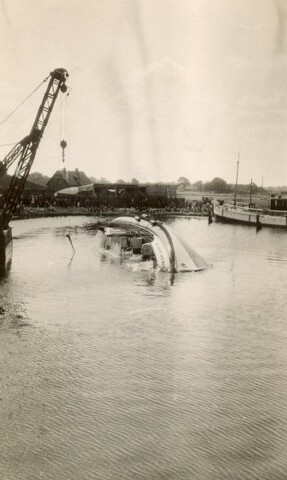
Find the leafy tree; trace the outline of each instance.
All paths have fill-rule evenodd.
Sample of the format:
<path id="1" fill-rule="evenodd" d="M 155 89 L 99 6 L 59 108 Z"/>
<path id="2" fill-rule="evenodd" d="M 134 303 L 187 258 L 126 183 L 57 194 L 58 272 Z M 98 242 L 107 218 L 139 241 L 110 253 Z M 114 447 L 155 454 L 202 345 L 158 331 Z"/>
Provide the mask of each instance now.
<path id="1" fill-rule="evenodd" d="M 136 178 L 132 178 L 131 180 L 131 184 L 139 184 L 140 183 Z"/>
<path id="2" fill-rule="evenodd" d="M 210 182 L 206 182 L 204 185 L 204 190 L 208 191 L 212 191 L 216 193 L 226 193 L 230 191 L 230 187 L 228 185 L 226 181 L 221 178 L 217 177 L 216 177 Z"/>
<path id="3" fill-rule="evenodd" d="M 194 190 L 197 191 L 203 191 L 203 182 L 200 180 L 196 182 L 191 185 Z"/>
<path id="4" fill-rule="evenodd" d="M 179 187 L 184 191 L 188 185 L 189 186 L 190 186 L 190 182 L 187 178 L 182 176 L 181 178 L 180 176 L 177 182 L 178 187 Z"/>
<path id="5" fill-rule="evenodd" d="M 190 184 L 189 178 L 188 180 L 186 177 L 182 176 L 180 177 L 179 178 L 177 182 L 177 184 L 183 184 L 185 186 L 189 186 Z"/>
<path id="6" fill-rule="evenodd" d="M 104 177 L 100 177 L 99 179 L 95 177 L 91 176 L 93 177 L 89 177 L 90 183 L 97 183 L 104 184 L 108 184 L 113 183 L 111 182 L 105 178 Z"/>
<path id="7" fill-rule="evenodd" d="M 119 179 L 114 183 L 119 184 L 125 184 L 126 183 L 123 179 Z"/>
<path id="8" fill-rule="evenodd" d="M 39 172 L 32 172 L 34 173 L 30 173 L 28 177 L 28 181 L 30 181 L 37 184 L 41 185 L 46 186 L 47 182 L 48 182 L 50 177 L 44 175 Z"/>
<path id="9" fill-rule="evenodd" d="M 102 183 L 106 184 L 113 183 L 111 182 L 104 177 L 100 177 L 100 178 L 99 182 Z"/>

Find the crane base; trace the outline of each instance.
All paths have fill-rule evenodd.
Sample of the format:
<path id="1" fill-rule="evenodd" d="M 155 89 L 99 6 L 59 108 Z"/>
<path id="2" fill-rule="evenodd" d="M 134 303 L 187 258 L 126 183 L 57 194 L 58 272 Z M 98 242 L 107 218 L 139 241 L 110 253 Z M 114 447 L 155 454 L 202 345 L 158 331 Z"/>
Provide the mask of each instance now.
<path id="1" fill-rule="evenodd" d="M 0 230 L 0 275 L 6 274 L 10 267 L 12 259 L 13 245 L 12 235 L 12 231 L 11 227 L 8 227 L 8 228 L 4 230 Z"/>

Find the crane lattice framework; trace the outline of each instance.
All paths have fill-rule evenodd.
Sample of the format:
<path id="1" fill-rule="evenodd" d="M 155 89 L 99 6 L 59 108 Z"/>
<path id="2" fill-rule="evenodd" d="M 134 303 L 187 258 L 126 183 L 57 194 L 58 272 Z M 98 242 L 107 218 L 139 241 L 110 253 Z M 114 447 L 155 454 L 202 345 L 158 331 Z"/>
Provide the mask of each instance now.
<path id="1" fill-rule="evenodd" d="M 11 165 L 17 162 L 16 170 L 12 177 L 5 197 L 5 201 L 3 209 L 0 215 L 0 230 L 8 229 L 9 223 L 16 208 L 19 199 L 24 189 L 25 183 L 31 168 L 40 142 L 57 98 L 59 91 L 65 93 L 67 90 L 66 81 L 68 74 L 65 69 L 57 68 L 44 80 L 48 81 L 48 85 L 35 119 L 30 134 L 17 143 L 0 164 L 0 176 L 7 172 Z"/>

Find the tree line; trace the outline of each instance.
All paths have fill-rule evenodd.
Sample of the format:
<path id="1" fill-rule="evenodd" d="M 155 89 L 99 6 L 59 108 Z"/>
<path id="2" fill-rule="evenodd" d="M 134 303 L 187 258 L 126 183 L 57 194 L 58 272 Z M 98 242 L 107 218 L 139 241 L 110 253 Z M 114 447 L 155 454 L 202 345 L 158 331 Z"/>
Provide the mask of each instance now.
<path id="1" fill-rule="evenodd" d="M 182 190 L 190 190 L 200 192 L 205 191 L 203 192 L 226 193 L 233 193 L 236 188 L 235 184 L 228 183 L 223 179 L 219 177 L 216 177 L 212 180 L 208 182 L 204 182 L 200 180 L 192 183 L 185 177 L 179 177 L 177 184 L 181 186 Z M 267 190 L 265 188 L 257 186 L 253 181 L 252 184 L 237 184 L 237 191 L 241 193 L 250 193 L 252 190 L 252 193 L 267 193 Z"/>
<path id="2" fill-rule="evenodd" d="M 235 184 L 228 183 L 223 179 L 217 176 L 208 182 L 204 182 L 201 180 L 191 183 L 187 177 L 182 176 L 178 178 L 177 182 L 167 182 L 171 184 L 177 184 L 182 191 L 188 190 L 200 192 L 231 193 L 235 191 Z M 237 191 L 241 193 L 250 193 L 252 188 L 252 193 L 260 193 L 265 194 L 272 188 L 273 191 L 287 190 L 287 186 L 277 187 L 270 187 L 264 188 L 257 185 L 253 181 L 252 184 L 237 184 Z M 28 180 L 34 183 L 46 186 L 50 178 L 50 177 L 44 175 L 39 172 L 34 172 L 29 175 Z M 121 184 L 139 184 L 139 179 L 133 178 L 128 182 L 121 178 L 114 183 Z M 90 177 L 91 183 L 113 183 L 102 176 L 98 179 L 94 177 Z M 155 182 L 160 184 L 165 182 Z"/>

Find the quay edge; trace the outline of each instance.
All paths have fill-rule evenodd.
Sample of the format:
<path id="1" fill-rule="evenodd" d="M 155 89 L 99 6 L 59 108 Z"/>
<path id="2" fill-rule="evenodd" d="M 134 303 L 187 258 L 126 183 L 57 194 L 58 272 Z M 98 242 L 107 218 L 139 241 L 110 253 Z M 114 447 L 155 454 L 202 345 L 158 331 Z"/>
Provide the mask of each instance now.
<path id="1" fill-rule="evenodd" d="M 13 245 L 12 233 L 12 229 L 13 228 L 9 227 L 8 228 L 4 230 L 0 230 L 0 274 L 6 273 L 11 263 L 12 259 Z"/>

